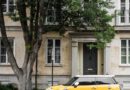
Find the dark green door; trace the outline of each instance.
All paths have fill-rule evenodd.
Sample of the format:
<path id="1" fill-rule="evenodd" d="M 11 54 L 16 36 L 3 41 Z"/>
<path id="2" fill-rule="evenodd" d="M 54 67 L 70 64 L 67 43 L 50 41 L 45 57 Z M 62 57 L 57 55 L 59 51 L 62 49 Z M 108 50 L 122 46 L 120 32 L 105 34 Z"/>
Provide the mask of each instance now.
<path id="1" fill-rule="evenodd" d="M 87 46 L 92 43 L 84 43 L 83 46 L 83 74 L 86 75 L 93 75 L 97 74 L 97 47 L 96 49 L 95 47 L 91 49 Z"/>

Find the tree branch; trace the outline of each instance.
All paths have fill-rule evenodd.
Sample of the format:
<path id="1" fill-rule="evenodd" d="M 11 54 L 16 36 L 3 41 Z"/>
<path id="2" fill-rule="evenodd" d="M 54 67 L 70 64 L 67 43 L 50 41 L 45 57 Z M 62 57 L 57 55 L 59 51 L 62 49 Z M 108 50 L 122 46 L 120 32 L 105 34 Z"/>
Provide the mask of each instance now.
<path id="1" fill-rule="evenodd" d="M 19 15 L 22 28 L 24 35 L 25 42 L 26 46 L 27 46 L 30 40 L 29 39 L 29 31 L 27 22 L 27 18 L 26 9 L 25 0 L 17 0 L 16 4 L 17 6 L 18 13 Z"/>
<path id="2" fill-rule="evenodd" d="M 13 51 L 10 44 L 8 39 L 7 36 L 6 31 L 4 18 L 3 14 L 2 1 L 3 0 L 0 0 L 0 25 L 2 38 L 4 42 L 4 44 L 6 47 L 7 48 L 7 52 L 9 59 L 10 65 L 11 63 L 12 68 L 17 76 L 18 78 L 18 74 L 22 73 L 20 69 L 17 64 L 16 60 L 14 56 Z"/>

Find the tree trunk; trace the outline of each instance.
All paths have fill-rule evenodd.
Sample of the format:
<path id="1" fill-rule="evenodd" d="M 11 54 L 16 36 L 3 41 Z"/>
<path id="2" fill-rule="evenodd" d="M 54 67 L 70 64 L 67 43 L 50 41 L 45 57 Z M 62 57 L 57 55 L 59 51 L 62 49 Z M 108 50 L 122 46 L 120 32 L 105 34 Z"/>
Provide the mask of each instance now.
<path id="1" fill-rule="evenodd" d="M 22 76 L 21 74 L 18 80 L 20 80 L 17 82 L 19 82 L 18 86 L 19 84 L 18 89 L 19 90 L 32 90 L 32 85 L 31 74 L 28 78 L 27 75 L 28 74 L 23 74 Z"/>

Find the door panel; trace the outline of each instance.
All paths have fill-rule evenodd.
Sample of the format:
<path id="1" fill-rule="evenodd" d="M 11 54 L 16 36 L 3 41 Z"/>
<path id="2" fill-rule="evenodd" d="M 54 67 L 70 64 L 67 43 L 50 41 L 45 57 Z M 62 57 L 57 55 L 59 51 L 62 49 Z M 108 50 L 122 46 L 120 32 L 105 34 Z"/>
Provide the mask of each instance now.
<path id="1" fill-rule="evenodd" d="M 71 90 L 96 90 L 96 89 L 95 85 L 80 85 L 76 87 L 72 86 L 71 86 L 66 89 Z"/>
<path id="2" fill-rule="evenodd" d="M 97 85 L 96 89 L 97 88 L 96 90 L 109 90 L 107 89 L 111 90 L 108 88 L 108 85 Z"/>
<path id="3" fill-rule="evenodd" d="M 92 74 L 97 74 L 97 48 L 95 48 L 95 47 L 91 49 L 87 46 L 92 43 L 84 43 L 83 46 L 83 74 L 86 75 L 90 75 L 88 74 L 94 75 Z"/>

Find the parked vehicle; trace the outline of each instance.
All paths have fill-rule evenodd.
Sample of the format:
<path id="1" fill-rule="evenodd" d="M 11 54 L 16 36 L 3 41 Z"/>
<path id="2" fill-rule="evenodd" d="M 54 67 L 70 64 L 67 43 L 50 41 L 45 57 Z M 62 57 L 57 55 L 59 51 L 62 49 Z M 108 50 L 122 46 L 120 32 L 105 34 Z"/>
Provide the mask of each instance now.
<path id="1" fill-rule="evenodd" d="M 50 87 L 45 90 L 120 90 L 120 85 L 115 81 L 114 76 L 110 75 L 76 75 L 78 76 L 73 77 L 70 81 L 63 85 L 59 85 Z"/>

